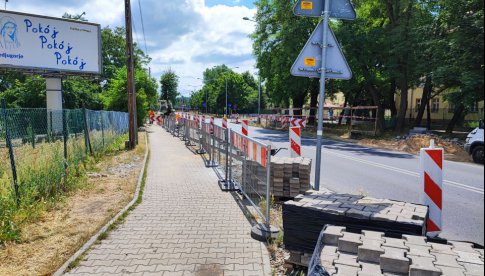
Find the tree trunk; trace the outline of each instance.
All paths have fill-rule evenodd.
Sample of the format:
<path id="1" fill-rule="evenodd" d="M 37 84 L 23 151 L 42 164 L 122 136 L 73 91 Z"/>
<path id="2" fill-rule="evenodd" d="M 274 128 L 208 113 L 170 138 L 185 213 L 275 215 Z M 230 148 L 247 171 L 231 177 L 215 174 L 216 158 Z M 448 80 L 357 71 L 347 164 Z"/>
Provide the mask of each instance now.
<path id="1" fill-rule="evenodd" d="M 338 124 L 339 126 L 342 125 L 343 117 L 345 114 L 345 108 L 346 108 L 348 104 L 348 100 L 346 96 L 344 104 L 344 108 L 343 109 L 339 115 L 339 119 Z"/>
<path id="2" fill-rule="evenodd" d="M 406 119 L 406 115 L 408 107 L 408 86 L 407 73 L 407 69 L 403 68 L 403 69 L 401 73 L 400 90 L 401 94 L 400 99 L 401 100 L 398 115 L 396 128 L 396 132 L 401 133 L 405 130 L 404 129 Z"/>
<path id="3" fill-rule="evenodd" d="M 379 92 L 374 86 L 370 85 L 367 86 L 367 87 L 373 99 L 374 105 L 378 107 L 378 116 L 376 117 L 377 123 L 376 121 L 377 129 L 377 133 L 378 135 L 382 134 L 385 128 L 385 119 L 384 115 L 385 111 L 385 106 L 381 102 L 381 96 Z"/>
<path id="4" fill-rule="evenodd" d="M 452 134 L 457 123 L 459 122 L 463 115 L 465 110 L 465 105 L 462 103 L 460 103 L 456 108 L 454 111 L 454 113 L 453 117 L 449 123 L 447 128 L 446 131 L 447 134 Z"/>
<path id="5" fill-rule="evenodd" d="M 390 90 L 388 95 L 386 95 L 386 104 L 389 109 L 390 109 L 391 113 L 391 117 L 394 118 L 396 117 L 398 113 L 395 101 L 395 95 L 397 86 L 396 81 L 395 79 L 392 79 L 390 86 Z"/>
<path id="6" fill-rule="evenodd" d="M 398 59 L 398 71 L 400 76 L 399 79 L 399 87 L 401 94 L 401 99 L 400 108 L 398 114 L 396 129 L 397 133 L 402 133 L 404 130 L 408 105 L 408 92 L 409 86 L 408 82 L 409 74 L 409 67 L 408 63 L 411 52 L 412 45 L 408 45 L 407 49 L 401 53 Z M 414 1 L 408 1 L 408 6 L 406 12 L 403 16 L 405 16 L 403 24 L 404 24 L 404 29 L 402 32 L 401 43 L 407 44 L 409 43 L 410 29 L 410 24 L 413 12 L 413 7 Z"/>
<path id="7" fill-rule="evenodd" d="M 421 126 L 425 110 L 429 103 L 431 95 L 433 89 L 432 80 L 430 76 L 427 76 L 426 79 L 425 85 L 423 90 L 423 94 L 421 103 L 422 103 L 419 108 L 417 116 L 414 123 L 415 126 Z M 428 109 L 429 111 L 429 106 Z"/>
<path id="8" fill-rule="evenodd" d="M 310 125 L 316 126 L 317 118 L 316 119 L 317 114 L 317 110 L 319 91 L 319 81 L 315 81 L 318 79 L 315 79 L 311 81 L 310 90 L 310 107 L 311 107 L 310 111 L 310 115 L 308 123 Z"/>
<path id="9" fill-rule="evenodd" d="M 428 99 L 426 104 L 427 114 L 427 129 L 430 130 L 431 130 L 431 106 L 430 99 Z"/>
<path id="10" fill-rule="evenodd" d="M 293 100 L 293 108 L 302 108 L 304 103 L 304 98 L 306 97 L 295 97 L 291 100 Z M 295 110 L 294 109 L 293 114 L 297 116 L 302 115 L 302 111 L 300 110 Z"/>

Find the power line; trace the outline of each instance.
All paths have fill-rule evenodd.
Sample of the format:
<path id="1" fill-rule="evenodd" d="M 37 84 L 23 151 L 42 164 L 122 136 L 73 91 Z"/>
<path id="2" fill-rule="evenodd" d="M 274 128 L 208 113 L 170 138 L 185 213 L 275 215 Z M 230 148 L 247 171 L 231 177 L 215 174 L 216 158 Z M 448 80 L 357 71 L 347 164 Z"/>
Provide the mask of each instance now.
<path id="1" fill-rule="evenodd" d="M 134 16 L 132 14 L 132 27 L 134 31 L 134 35 L 137 45 L 140 45 L 138 38 L 138 33 L 137 31 L 135 21 L 137 20 L 134 20 Z"/>
<path id="2" fill-rule="evenodd" d="M 138 0 L 140 16 L 141 20 L 142 27 L 142 31 L 144 40 L 145 50 L 145 54 L 148 55 L 147 45 L 145 32 L 143 16 L 142 9 L 141 0 Z"/>

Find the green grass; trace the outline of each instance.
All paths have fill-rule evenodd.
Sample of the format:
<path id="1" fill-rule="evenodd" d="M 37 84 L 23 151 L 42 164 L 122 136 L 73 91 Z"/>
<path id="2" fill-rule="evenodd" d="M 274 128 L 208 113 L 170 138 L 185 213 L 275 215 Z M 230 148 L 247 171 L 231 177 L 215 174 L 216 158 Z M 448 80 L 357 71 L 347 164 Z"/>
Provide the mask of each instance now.
<path id="1" fill-rule="evenodd" d="M 45 211 L 54 206 L 67 194 L 85 186 L 87 182 L 86 172 L 95 168 L 95 164 L 105 155 L 115 153 L 123 149 L 127 135 L 116 136 L 105 132 L 105 142 L 103 146 L 100 133 L 91 133 L 91 140 L 97 146 L 92 148 L 95 152 L 92 157 L 87 155 L 84 141 L 84 137 L 80 136 L 76 138 L 72 137 L 68 140 L 67 147 L 68 156 L 67 161 L 67 170 L 65 170 L 64 157 L 64 147 L 63 142 L 59 140 L 51 143 L 37 143 L 34 149 L 30 143 L 14 147 L 15 164 L 17 169 L 19 198 L 17 198 L 13 183 L 12 172 L 7 148 L 0 148 L 0 247 L 7 242 L 21 242 L 21 226 L 26 223 L 36 221 Z"/>

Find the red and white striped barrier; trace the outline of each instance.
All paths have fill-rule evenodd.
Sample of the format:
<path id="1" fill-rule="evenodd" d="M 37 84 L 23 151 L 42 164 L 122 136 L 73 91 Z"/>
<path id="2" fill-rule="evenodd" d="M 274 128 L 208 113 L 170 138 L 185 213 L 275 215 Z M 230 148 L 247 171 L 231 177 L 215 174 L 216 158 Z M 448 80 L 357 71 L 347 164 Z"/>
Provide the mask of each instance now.
<path id="1" fill-rule="evenodd" d="M 306 118 L 304 119 L 292 118 L 291 121 L 291 127 L 296 127 L 305 128 L 306 126 Z"/>
<path id="2" fill-rule="evenodd" d="M 291 156 L 292 158 L 301 157 L 301 128 L 299 127 L 290 127 L 290 138 L 291 152 Z"/>
<path id="3" fill-rule="evenodd" d="M 161 115 L 157 115 L 156 118 L 156 122 L 157 120 L 158 125 L 162 125 L 162 119 Z"/>
<path id="4" fill-rule="evenodd" d="M 283 117 L 281 118 L 282 128 L 290 127 L 289 126 L 290 120 L 291 119 L 287 117 Z"/>
<path id="5" fill-rule="evenodd" d="M 210 120 L 210 130 L 212 134 L 214 131 L 215 117 L 211 117 Z"/>
<path id="6" fill-rule="evenodd" d="M 443 170 L 444 150 L 441 148 L 437 149 L 434 145 L 434 140 L 432 140 L 430 148 L 421 149 L 420 157 L 422 173 L 421 178 L 424 185 L 424 204 L 429 207 L 429 216 L 427 226 L 428 236 L 432 237 L 436 237 L 442 232 L 442 224 L 443 190 Z"/>
<path id="7" fill-rule="evenodd" d="M 267 168 L 268 160 L 268 156 L 269 152 L 268 149 L 255 142 L 250 140 L 249 138 L 235 132 L 230 132 L 232 133 L 231 140 L 232 144 L 238 149 L 243 152 L 245 152 L 249 160 L 257 162 L 262 166 Z"/>
<path id="8" fill-rule="evenodd" d="M 227 117 L 224 117 L 222 123 L 222 127 L 225 129 L 229 128 L 228 127 L 228 121 Z"/>
<path id="9" fill-rule="evenodd" d="M 242 120 L 242 134 L 246 136 L 249 136 L 249 120 Z"/>

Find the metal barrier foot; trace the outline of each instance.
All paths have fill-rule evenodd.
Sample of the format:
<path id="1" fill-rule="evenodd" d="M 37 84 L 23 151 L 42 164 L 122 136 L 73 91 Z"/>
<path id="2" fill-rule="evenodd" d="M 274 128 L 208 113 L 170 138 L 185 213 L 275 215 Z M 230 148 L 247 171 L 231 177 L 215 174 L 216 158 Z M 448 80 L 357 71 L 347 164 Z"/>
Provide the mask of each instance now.
<path id="1" fill-rule="evenodd" d="M 230 180 L 219 180 L 218 183 L 222 191 L 227 192 L 237 191 L 239 190 L 236 186 L 234 182 Z"/>
<path id="2" fill-rule="evenodd" d="M 264 224 L 257 224 L 252 228 L 251 232 L 251 236 L 252 238 L 261 242 L 265 242 L 269 240 L 270 239 L 277 239 L 280 232 L 280 228 L 274 226 L 270 226 L 268 230 L 268 227 Z"/>
<path id="3" fill-rule="evenodd" d="M 206 167 L 217 167 L 219 166 L 217 162 L 212 160 L 207 160 L 206 163 Z"/>

